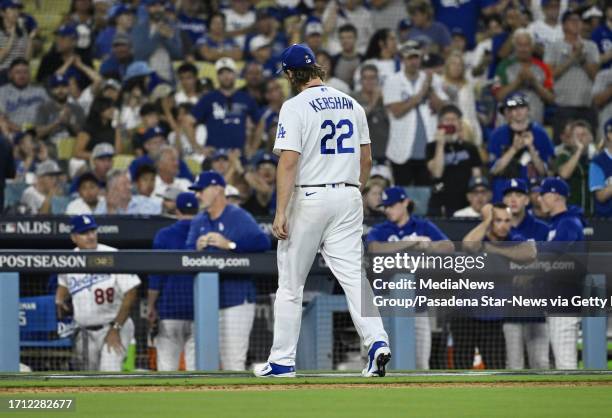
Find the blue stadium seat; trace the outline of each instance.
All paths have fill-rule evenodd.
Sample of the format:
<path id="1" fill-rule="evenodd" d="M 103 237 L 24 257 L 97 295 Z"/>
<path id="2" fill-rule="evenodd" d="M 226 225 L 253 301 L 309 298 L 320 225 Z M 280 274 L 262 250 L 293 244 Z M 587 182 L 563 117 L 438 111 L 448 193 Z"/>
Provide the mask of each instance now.
<path id="1" fill-rule="evenodd" d="M 23 348 L 42 347 L 55 348 L 68 348 L 72 347 L 72 340 L 69 338 L 57 338 L 58 324 L 56 315 L 55 298 L 52 294 L 47 296 L 28 297 L 20 298 L 20 310 L 19 314 L 20 332 L 20 346 Z"/>
<path id="2" fill-rule="evenodd" d="M 13 206 L 17 204 L 20 200 L 22 195 L 25 190 L 29 185 L 24 182 L 10 182 L 12 183 L 7 183 L 4 191 L 5 197 L 4 207 L 5 209 Z"/>

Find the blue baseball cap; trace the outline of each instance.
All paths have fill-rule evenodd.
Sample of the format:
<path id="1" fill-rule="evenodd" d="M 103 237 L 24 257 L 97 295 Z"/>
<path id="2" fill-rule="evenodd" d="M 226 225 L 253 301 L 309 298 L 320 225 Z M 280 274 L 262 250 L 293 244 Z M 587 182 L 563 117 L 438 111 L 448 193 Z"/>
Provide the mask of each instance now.
<path id="1" fill-rule="evenodd" d="M 282 65 L 280 70 L 277 71 L 277 73 L 287 70 L 291 70 L 313 66 L 316 62 L 314 53 L 306 44 L 293 44 L 284 50 L 281 56 L 281 61 Z"/>
<path id="2" fill-rule="evenodd" d="M 407 194 L 403 187 L 396 186 L 390 187 L 385 189 L 382 194 L 382 203 L 378 206 L 383 206 L 387 207 L 395 204 L 408 198 Z"/>
<path id="3" fill-rule="evenodd" d="M 506 109 L 518 107 L 529 107 L 529 102 L 526 96 L 517 92 L 516 94 L 513 94 L 506 98 L 502 105 L 500 110 L 503 112 Z"/>
<path id="4" fill-rule="evenodd" d="M 153 73 L 153 71 L 150 67 L 147 62 L 143 61 L 135 61 L 128 66 L 124 77 L 124 83 L 132 78 L 149 75 Z"/>
<path id="5" fill-rule="evenodd" d="M 398 30 L 406 30 L 411 28 L 412 27 L 412 23 L 410 19 L 411 18 L 403 18 L 398 24 Z"/>
<path id="6" fill-rule="evenodd" d="M 98 225 L 92 215 L 79 215 L 71 218 L 70 222 L 71 224 L 71 233 L 81 234 L 90 230 L 97 229 Z"/>
<path id="7" fill-rule="evenodd" d="M 254 158 L 253 163 L 255 166 L 259 166 L 261 164 L 268 163 L 272 164 L 276 166 L 278 162 L 278 158 L 273 154 L 271 153 L 265 152 L 260 154 Z"/>
<path id="8" fill-rule="evenodd" d="M 78 33 L 75 26 L 67 24 L 60 26 L 55 32 L 56 36 L 71 37 L 77 38 L 78 37 Z"/>
<path id="9" fill-rule="evenodd" d="M 166 138 L 166 133 L 164 129 L 159 125 L 150 128 L 146 130 L 143 136 L 142 141 L 143 139 L 143 144 L 145 143 L 152 138 L 160 136 Z"/>
<path id="10" fill-rule="evenodd" d="M 59 74 L 53 74 L 49 79 L 49 86 L 50 88 L 54 88 L 60 86 L 68 86 L 69 82 L 69 78 L 65 75 Z"/>
<path id="11" fill-rule="evenodd" d="M 476 176 L 471 178 L 470 179 L 468 183 L 468 191 L 470 192 L 474 190 L 479 187 L 483 187 L 489 190 L 490 190 L 489 180 L 485 177 L 480 176 Z"/>
<path id="12" fill-rule="evenodd" d="M 200 191 L 212 185 L 216 185 L 220 186 L 225 187 L 226 183 L 223 177 L 218 172 L 211 170 L 200 173 L 196 180 L 189 188 L 191 190 Z"/>
<path id="13" fill-rule="evenodd" d="M 463 29 L 459 27 L 454 27 L 453 29 L 452 27 L 451 34 L 453 36 L 460 36 L 464 38 L 466 38 L 466 35 Z"/>
<path id="14" fill-rule="evenodd" d="M 519 192 L 524 194 L 528 194 L 528 186 L 526 181 L 522 179 L 518 178 L 514 178 L 505 181 L 503 189 L 503 195 L 513 191 Z"/>
<path id="15" fill-rule="evenodd" d="M 2 9 L 3 10 L 10 8 L 14 8 L 19 9 L 23 8 L 23 5 L 21 3 L 10 0 L 4 0 L 0 5 L 0 6 Z"/>
<path id="16" fill-rule="evenodd" d="M 543 195 L 547 193 L 556 193 L 564 197 L 568 197 L 570 193 L 568 184 L 564 180 L 559 177 L 549 177 L 544 180 L 541 185 L 540 189 L 540 193 Z"/>
<path id="17" fill-rule="evenodd" d="M 194 193 L 188 192 L 183 192 L 178 195 L 176 199 L 176 205 L 177 209 L 181 210 L 198 208 L 199 206 L 197 198 Z"/>
<path id="18" fill-rule="evenodd" d="M 146 0 L 143 2 L 146 6 L 150 6 L 158 4 L 164 4 L 165 2 L 165 0 Z"/>

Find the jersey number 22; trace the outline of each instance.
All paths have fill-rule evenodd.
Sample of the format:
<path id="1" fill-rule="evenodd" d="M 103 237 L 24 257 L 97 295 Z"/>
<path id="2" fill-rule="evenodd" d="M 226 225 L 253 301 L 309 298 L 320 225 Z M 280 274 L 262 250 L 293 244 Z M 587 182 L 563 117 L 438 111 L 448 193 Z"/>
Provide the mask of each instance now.
<path id="1" fill-rule="evenodd" d="M 343 140 L 351 138 L 353 134 L 353 123 L 348 119 L 342 119 L 336 125 L 330 120 L 325 120 L 321 126 L 321 130 L 326 130 L 331 127 L 330 132 L 325 135 L 321 138 L 321 154 L 333 154 L 354 153 L 355 149 L 352 147 L 343 147 Z M 335 138 L 337 129 L 341 130 L 345 128 L 348 130 L 340 133 L 336 140 L 337 144 L 336 149 L 331 148 L 327 148 L 327 141 Z"/>

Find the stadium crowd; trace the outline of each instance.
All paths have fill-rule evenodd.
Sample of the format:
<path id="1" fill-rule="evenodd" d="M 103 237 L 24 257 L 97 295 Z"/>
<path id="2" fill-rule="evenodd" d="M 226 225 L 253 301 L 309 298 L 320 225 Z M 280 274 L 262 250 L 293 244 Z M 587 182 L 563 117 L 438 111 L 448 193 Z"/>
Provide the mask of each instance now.
<path id="1" fill-rule="evenodd" d="M 612 217 L 612 2 L 564 0 L 464 0 L 456 2 L 437 0 L 215 0 L 71 0 L 60 23 L 44 36 L 34 16 L 36 7 L 26 9 L 18 0 L 3 0 L 0 5 L 0 207 L 13 214 L 124 215 L 177 215 L 176 198 L 199 181 L 196 176 L 211 169 L 220 174 L 227 200 L 255 216 L 274 215 L 276 156 L 272 154 L 280 108 L 292 89 L 279 71 L 281 51 L 292 43 L 306 43 L 315 53 L 317 63 L 325 69 L 327 84 L 352 96 L 366 109 L 375 164 L 363 192 L 365 216 L 386 218 L 407 234 L 431 241 L 449 241 L 430 221 L 410 217 L 414 209 L 433 217 L 481 218 L 483 223 L 468 235 L 475 241 L 510 241 L 509 231 L 494 229 L 498 218 L 518 228 L 525 216 L 545 218 L 567 212 L 575 216 Z M 230 245 L 216 237 L 203 245 L 194 234 L 188 248 Z M 389 240 L 389 232 L 367 237 L 369 247 Z M 499 322 L 492 332 L 490 321 L 486 333 L 520 332 Z M 544 192 L 568 205 L 560 207 L 541 197 Z M 427 343 L 419 358 L 421 368 L 427 368 Z M 530 229 L 535 240 L 551 239 Z M 503 360 L 491 359 L 488 364 L 503 366 Z M 471 360 L 473 341 L 465 354 Z"/>

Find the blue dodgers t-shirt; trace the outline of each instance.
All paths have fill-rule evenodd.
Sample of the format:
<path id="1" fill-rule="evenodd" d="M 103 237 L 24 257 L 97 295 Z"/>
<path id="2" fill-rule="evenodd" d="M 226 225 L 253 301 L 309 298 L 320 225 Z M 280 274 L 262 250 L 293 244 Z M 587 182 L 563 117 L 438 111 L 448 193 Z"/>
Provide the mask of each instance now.
<path id="1" fill-rule="evenodd" d="M 423 236 L 429 237 L 433 241 L 449 240 L 448 238 L 435 224 L 428 220 L 414 216 L 411 216 L 408 222 L 404 226 L 399 226 L 391 221 L 387 221 L 380 224 L 374 225 L 367 235 L 366 239 L 366 243 L 377 242 L 387 242 L 408 241 L 410 237 Z"/>
<path id="2" fill-rule="evenodd" d="M 446 25 L 451 31 L 456 28 L 460 28 L 465 36 L 467 41 L 467 48 L 470 49 L 474 48 L 475 44 L 476 31 L 478 27 L 478 19 L 482 5 L 480 0 L 433 0 L 432 2 L 435 12 L 435 17 L 437 21 Z"/>
<path id="3" fill-rule="evenodd" d="M 178 21 L 177 26 L 183 33 L 187 34 L 192 44 L 195 44 L 200 38 L 206 34 L 207 29 L 206 20 L 196 17 L 191 17 L 181 12 L 178 16 Z"/>
<path id="4" fill-rule="evenodd" d="M 521 178 L 527 181 L 531 178 L 538 176 L 530 156 L 524 156 L 528 152 L 526 148 L 517 153 L 513 159 L 505 169 L 503 175 L 494 176 L 492 182 L 493 202 L 500 202 L 503 196 L 502 195 L 505 180 L 509 178 Z M 513 132 L 508 124 L 499 127 L 492 133 L 488 144 L 489 162 L 489 168 L 492 168 L 508 149 L 512 146 L 513 138 Z M 542 126 L 532 121 L 529 128 L 533 135 L 535 147 L 541 160 L 546 164 L 554 155 L 554 147 L 548 135 Z"/>
<path id="5" fill-rule="evenodd" d="M 248 212 L 238 206 L 228 205 L 217 219 L 211 219 L 207 211 L 202 213 L 192 220 L 186 243 L 186 249 L 196 249 L 197 238 L 210 232 L 217 232 L 236 244 L 235 253 L 244 253 L 265 252 L 271 248 L 270 238 L 264 233 L 255 220 Z M 220 308 L 225 308 L 242 304 L 246 302 L 255 302 L 256 290 L 251 276 L 243 275 L 221 274 L 220 279 Z M 210 253 L 219 253 L 223 251 L 215 247 L 207 247 L 202 251 Z"/>
<path id="6" fill-rule="evenodd" d="M 235 91 L 230 97 L 226 96 L 218 90 L 214 90 L 200 99 L 193 109 L 192 114 L 198 122 L 206 125 L 208 132 L 207 146 L 219 148 L 235 148 L 242 149 L 246 141 L 246 124 L 247 116 L 251 118 L 255 124 L 259 119 L 259 109 L 254 99 L 245 92 L 240 90 Z"/>
<path id="7" fill-rule="evenodd" d="M 160 319 L 193 320 L 193 274 L 173 275 L 149 275 L 148 288 L 152 290 L 156 290 L 160 292 L 156 305 Z M 174 224 L 159 230 L 155 236 L 153 243 L 153 249 L 158 250 L 182 250 L 186 249 L 186 242 L 191 223 L 191 220 L 180 220 Z"/>
<path id="8" fill-rule="evenodd" d="M 598 47 L 600 54 L 604 54 L 608 52 L 612 49 L 612 30 L 608 26 L 604 18 L 603 23 L 599 26 L 592 32 L 591 37 L 592 41 L 596 43 Z M 610 60 L 600 67 L 600 70 L 609 69 L 612 65 L 612 60 Z"/>

